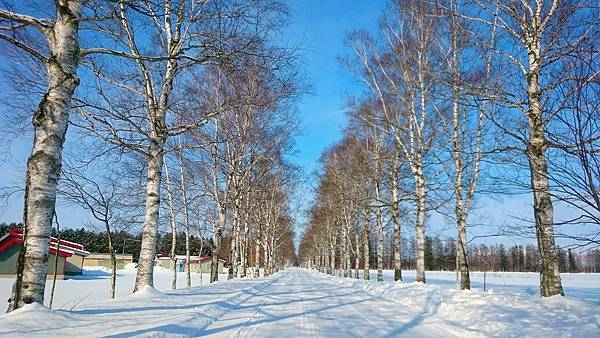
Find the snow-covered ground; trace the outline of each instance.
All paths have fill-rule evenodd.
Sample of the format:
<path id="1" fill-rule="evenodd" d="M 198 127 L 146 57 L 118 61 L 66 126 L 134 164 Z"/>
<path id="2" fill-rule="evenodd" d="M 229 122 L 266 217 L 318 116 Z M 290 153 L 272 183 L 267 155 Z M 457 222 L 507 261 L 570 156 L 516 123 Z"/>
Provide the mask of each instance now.
<path id="1" fill-rule="evenodd" d="M 539 273 L 534 272 L 528 273 L 504 272 L 488 272 L 485 274 L 486 286 L 486 290 L 491 292 L 520 295 L 520 294 L 531 295 L 539 295 Z M 600 273 L 560 273 L 561 278 L 564 290 L 567 296 L 576 298 L 583 301 L 600 306 Z M 426 271 L 426 280 L 428 284 L 444 286 L 451 288 L 456 286 L 456 272 Z M 475 290 L 483 290 L 484 276 L 484 272 L 471 272 L 471 287 Z M 415 270 L 402 270 L 403 282 L 414 282 L 416 275 Z M 393 281 L 393 271 L 389 270 L 383 270 L 384 281 Z M 377 280 L 377 270 L 370 270 L 370 276 L 371 280 Z M 363 271 L 359 270 L 360 278 L 363 278 Z"/>
<path id="2" fill-rule="evenodd" d="M 455 289 L 448 274 L 429 273 L 429 284 L 409 282 L 411 273 L 405 272 L 405 282 L 399 283 L 356 280 L 329 276 L 313 271 L 291 268 L 268 278 L 225 281 L 195 288 L 161 292 L 148 287 L 138 293 L 110 301 L 80 305 L 71 311 L 51 311 L 38 305 L 30 305 L 9 314 L 0 315 L 0 336 L 97 336 L 120 337 L 140 336 L 289 337 L 391 337 L 406 336 L 447 337 L 451 336 L 470 337 L 500 336 L 505 337 L 600 337 L 600 305 L 568 296 L 543 299 L 528 293 L 514 290 L 528 290 L 532 277 L 511 278 L 499 275 L 494 277 L 505 281 L 497 282 L 490 293 L 479 290 L 460 292 Z M 580 284 L 600 292 L 599 278 L 594 275 L 573 275 L 573 281 L 585 276 Z M 165 290 L 170 285 L 167 271 L 159 271 L 156 281 L 163 280 Z M 503 284 L 514 280 L 513 285 Z"/>
<path id="3" fill-rule="evenodd" d="M 87 304 L 95 303 L 109 299 L 110 285 L 110 278 L 111 274 L 110 270 L 102 267 L 85 267 L 83 275 L 79 276 L 70 276 L 64 280 L 57 280 L 53 308 L 66 310 L 75 309 Z M 122 297 L 131 294 L 134 287 L 135 279 L 137 271 L 131 263 L 126 269 L 117 271 L 116 292 L 116 297 Z M 154 286 L 159 290 L 171 290 L 172 280 L 172 274 L 170 270 L 159 267 L 155 267 L 154 280 Z M 12 286 L 14 279 L 6 278 L 0 278 L 0 299 L 6 306 L 0 305 L 0 314 L 4 311 L 7 306 Z M 192 273 L 192 286 L 201 286 L 200 273 Z M 185 275 L 179 272 L 177 283 L 179 289 L 185 287 Z M 48 280 L 46 284 L 46 303 L 48 303 L 52 285 L 52 281 Z M 202 284 L 208 284 L 209 278 L 209 273 L 204 273 L 202 277 Z M 227 280 L 227 274 L 219 274 L 219 280 Z"/>

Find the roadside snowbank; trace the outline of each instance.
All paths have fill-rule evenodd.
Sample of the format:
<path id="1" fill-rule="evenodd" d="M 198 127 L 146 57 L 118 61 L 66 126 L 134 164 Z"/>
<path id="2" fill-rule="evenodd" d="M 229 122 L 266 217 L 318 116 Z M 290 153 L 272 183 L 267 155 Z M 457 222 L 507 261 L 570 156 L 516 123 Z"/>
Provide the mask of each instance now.
<path id="1" fill-rule="evenodd" d="M 590 304 L 574 298 L 557 296 L 545 299 L 532 295 L 490 291 L 484 292 L 479 290 L 459 291 L 454 288 L 413 282 L 383 282 L 358 280 L 324 275 L 328 278 L 347 287 L 366 292 L 370 295 L 396 303 L 400 306 L 420 309 L 428 321 L 440 321 L 471 333 L 487 336 L 520 337 L 546 337 L 559 336 L 596 337 L 600 335 L 600 306 Z"/>
<path id="2" fill-rule="evenodd" d="M 260 291 L 286 275 L 286 272 L 281 272 L 265 279 L 224 281 L 208 286 L 173 291 L 161 292 L 151 287 L 146 287 L 136 293 L 110 301 L 87 305 L 75 311 L 57 310 L 50 310 L 38 304 L 30 304 L 10 313 L 0 315 L 0 336 L 15 337 L 46 336 L 72 336 L 107 337 L 124 335 L 129 336 L 199 336 L 207 326 Z"/>
<path id="3" fill-rule="evenodd" d="M 109 300 L 111 270 L 104 267 L 84 267 L 83 275 L 71 276 L 64 280 L 57 280 L 54 303 L 53 308 L 58 309 L 73 310 L 89 304 Z M 117 270 L 116 291 L 116 297 L 123 297 L 130 294 L 134 287 L 137 270 L 134 264 L 130 264 L 125 269 Z M 154 287 L 159 291 L 166 291 L 171 290 L 172 278 L 172 270 L 155 267 L 154 276 Z M 0 313 L 4 312 L 8 305 L 7 301 L 14 282 L 14 278 L 0 278 Z M 207 285 L 209 280 L 209 273 L 204 273 L 201 278 L 200 273 L 192 273 L 192 286 Z M 185 278 L 183 273 L 178 273 L 177 289 L 185 288 Z M 52 285 L 51 279 L 46 282 L 46 304 L 47 306 Z M 219 280 L 227 280 L 227 273 L 219 274 Z"/>

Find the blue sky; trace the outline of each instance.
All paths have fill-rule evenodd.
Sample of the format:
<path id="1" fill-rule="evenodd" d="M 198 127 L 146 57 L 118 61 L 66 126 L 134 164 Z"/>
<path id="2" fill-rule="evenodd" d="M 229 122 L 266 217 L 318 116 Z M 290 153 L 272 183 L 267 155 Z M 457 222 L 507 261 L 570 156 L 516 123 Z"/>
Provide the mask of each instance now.
<path id="1" fill-rule="evenodd" d="M 303 167 L 308 175 L 315 168 L 321 151 L 341 139 L 341 131 L 345 123 L 344 109 L 345 101 L 344 97 L 348 94 L 357 93 L 360 89 L 353 77 L 337 62 L 337 57 L 350 54 L 344 43 L 345 36 L 350 30 L 363 28 L 374 29 L 386 3 L 382 0 L 377 1 L 305 0 L 289 0 L 288 4 L 292 15 L 290 26 L 287 30 L 290 44 L 301 43 L 304 48 L 302 59 L 304 69 L 313 88 L 313 95 L 304 97 L 298 108 L 303 134 L 296 139 L 296 155 L 294 159 Z"/>

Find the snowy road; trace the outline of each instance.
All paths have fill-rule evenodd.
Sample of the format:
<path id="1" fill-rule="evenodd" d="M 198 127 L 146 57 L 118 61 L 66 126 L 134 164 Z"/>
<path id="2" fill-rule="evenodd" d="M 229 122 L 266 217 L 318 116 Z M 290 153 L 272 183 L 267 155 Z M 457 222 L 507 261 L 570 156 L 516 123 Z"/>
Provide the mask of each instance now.
<path id="1" fill-rule="evenodd" d="M 543 300 L 536 296 L 508 293 L 460 292 L 448 287 L 415 283 L 381 283 L 331 277 L 317 272 L 295 268 L 285 270 L 267 278 L 234 280 L 188 289 L 164 292 L 146 288 L 137 293 L 111 301 L 89 304 L 71 310 L 49 310 L 39 305 L 32 304 L 8 314 L 0 315 L 0 336 L 13 337 L 49 336 L 68 337 L 72 336 L 111 337 L 173 337 L 399 337 L 489 337 L 595 337 L 600 333 L 600 307 L 567 297 L 557 297 Z"/>
<path id="2" fill-rule="evenodd" d="M 290 269 L 277 278 L 272 284 L 261 290 L 238 307 L 227 313 L 205 329 L 205 334 L 216 337 L 330 337 L 334 336 L 347 337 L 385 337 L 401 335 L 427 337 L 447 337 L 456 334 L 444 329 L 443 325 L 425 325 L 423 321 L 429 312 L 416 309 L 402 308 L 397 304 L 371 296 L 363 291 L 348 288 L 329 279 L 323 278 L 317 274 L 308 274 L 296 269 Z"/>

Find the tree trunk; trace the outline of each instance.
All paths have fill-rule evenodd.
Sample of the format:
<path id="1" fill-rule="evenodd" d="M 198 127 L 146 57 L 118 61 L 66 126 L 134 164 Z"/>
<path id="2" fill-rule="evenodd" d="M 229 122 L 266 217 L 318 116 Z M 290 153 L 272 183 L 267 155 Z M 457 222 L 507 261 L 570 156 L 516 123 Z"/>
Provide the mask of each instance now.
<path id="1" fill-rule="evenodd" d="M 111 281 L 110 294 L 110 298 L 113 299 L 115 298 L 116 290 L 117 267 L 117 263 L 115 255 L 114 250 L 110 252 L 111 266 Z"/>
<path id="2" fill-rule="evenodd" d="M 364 266 L 364 280 L 370 280 L 370 262 L 369 264 L 370 254 L 369 244 L 370 238 L 369 213 L 368 208 L 365 208 L 365 222 L 363 232 L 363 244 Z"/>
<path id="3" fill-rule="evenodd" d="M 422 168 L 418 168 L 421 175 L 417 175 L 415 179 L 416 184 L 417 213 L 415 231 L 416 229 L 416 281 L 424 283 L 426 282 L 425 277 L 425 225 L 426 201 L 426 197 L 425 182 L 422 176 Z"/>
<path id="4" fill-rule="evenodd" d="M 377 281 L 383 281 L 383 222 L 381 210 L 379 207 L 376 210 L 377 234 L 377 247 L 376 251 L 377 257 Z"/>
<path id="5" fill-rule="evenodd" d="M 397 176 L 399 159 L 395 158 L 393 165 L 393 169 L 391 173 L 391 194 L 392 202 L 390 207 L 390 211 L 393 224 L 392 252 L 393 258 L 394 281 L 402 280 L 401 267 L 401 235 L 400 231 L 401 229 L 398 209 L 399 205 L 398 188 L 398 181 Z"/>
<path id="6" fill-rule="evenodd" d="M 134 292 L 147 285 L 153 286 L 153 271 L 156 249 L 156 242 L 159 214 L 163 155 L 164 157 L 164 145 L 168 136 L 166 128 L 166 115 L 169 104 L 170 95 L 178 68 L 177 57 L 167 59 L 160 93 L 157 102 L 154 97 L 151 76 L 142 61 L 137 60 L 146 88 L 146 102 L 151 131 L 148 158 L 148 171 L 144 225 L 137 273 Z M 168 48 L 169 56 L 177 55 L 179 41 L 171 35 L 170 20 L 165 20 L 165 25 L 168 32 Z M 134 55 L 138 53 L 134 38 L 128 42 Z"/>
<path id="7" fill-rule="evenodd" d="M 52 225 L 56 200 L 56 189 L 62 165 L 62 151 L 68 124 L 72 96 L 79 82 L 77 71 L 79 62 L 78 25 L 83 2 L 74 0 L 69 2 L 56 0 L 56 21 L 53 27 L 46 35 L 50 53 L 46 68 L 48 79 L 48 88 L 36 111 L 32 120 L 34 135 L 32 151 L 28 159 L 24 198 L 24 220 L 23 243 L 18 262 L 17 274 L 12 293 L 8 310 L 11 311 L 33 302 L 43 304 L 48 264 L 48 256 Z"/>
<path id="8" fill-rule="evenodd" d="M 332 244 L 330 246 L 330 274 L 333 276 L 337 275 L 336 274 L 336 268 L 335 270 L 336 264 L 336 259 L 335 244 L 335 240 L 332 240 Z"/>
<path id="9" fill-rule="evenodd" d="M 345 245 L 345 261 L 346 271 L 344 275 L 344 277 L 352 278 L 351 263 L 350 251 L 351 245 L 351 241 L 349 231 L 349 225 L 345 228 L 345 232 L 344 237 L 346 238 Z"/>
<path id="10" fill-rule="evenodd" d="M 230 256 L 230 265 L 228 269 L 228 278 L 226 279 L 230 280 L 234 278 L 234 271 L 235 267 L 237 264 L 237 258 L 236 254 L 237 246 L 237 240 L 235 235 L 233 235 L 232 238 Z"/>
<path id="11" fill-rule="evenodd" d="M 188 204 L 186 187 L 185 183 L 184 162 L 183 157 L 179 150 L 177 154 L 179 159 L 180 171 L 180 183 L 182 196 L 184 216 L 185 245 L 186 251 L 186 269 L 185 277 L 186 287 L 189 288 L 191 287 L 191 264 L 190 241 L 190 226 Z M 200 252 L 199 257 L 203 254 Z M 202 274 L 202 271 L 199 273 Z"/>
<path id="12" fill-rule="evenodd" d="M 203 256 L 204 242 L 204 238 L 201 234 L 200 241 L 200 247 L 198 256 L 201 257 Z M 203 285 L 203 274 L 202 263 L 203 262 L 199 261 L 200 265 L 200 271 L 199 275 L 200 281 L 200 285 Z"/>
<path id="13" fill-rule="evenodd" d="M 246 197 L 245 204 L 243 222 L 243 230 L 241 236 L 240 259 L 240 278 L 246 277 L 247 269 L 248 234 L 249 228 L 249 216 L 248 212 L 249 208 L 249 203 L 250 199 Z"/>
<path id="14" fill-rule="evenodd" d="M 157 225 L 158 225 L 160 198 L 164 140 L 159 142 L 152 142 L 150 148 L 150 152 L 148 156 L 148 173 L 146 191 L 145 216 L 139 260 L 134 292 L 139 290 L 145 286 L 153 286 L 153 272 L 156 249 Z"/>
<path id="15" fill-rule="evenodd" d="M 453 77 L 452 82 L 453 106 L 452 111 L 453 115 L 452 148 L 452 157 L 455 174 L 454 184 L 455 206 L 455 214 L 458 233 L 457 239 L 456 264 L 458 282 L 460 290 L 470 289 L 470 280 L 468 262 L 467 237 L 466 232 L 466 221 L 471 193 L 467 193 L 467 197 L 464 197 L 463 188 L 464 183 L 463 178 L 465 167 L 463 161 L 465 155 L 463 142 L 465 142 L 468 136 L 464 132 L 466 121 L 462 122 L 459 102 L 460 98 L 461 70 L 460 63 L 462 59 L 462 45 L 459 44 L 458 37 L 458 32 L 459 28 L 456 22 L 455 15 L 452 15 L 451 38 L 453 56 L 451 60 Z M 474 157 L 476 172 L 470 183 L 472 188 L 466 190 L 475 191 L 475 185 L 477 181 L 479 163 L 479 152 Z M 477 151 L 479 150 L 480 128 L 481 124 L 479 121 L 477 131 L 478 135 L 477 140 Z M 453 2 L 452 7 L 457 6 Z M 481 122 L 482 115 L 479 119 Z"/>
<path id="16" fill-rule="evenodd" d="M 117 276 L 116 269 L 117 271 L 116 259 L 113 245 L 112 236 L 110 229 L 109 221 L 105 219 L 104 221 L 109 253 L 111 261 L 111 279 L 110 298 L 113 299 L 115 298 L 116 286 L 116 274 Z"/>
<path id="17" fill-rule="evenodd" d="M 231 252 L 230 250 L 231 264 L 228 273 L 228 279 L 232 279 L 237 276 L 238 265 L 239 251 L 239 206 L 239 202 L 237 198 L 236 198 L 233 205 L 233 213 L 232 217 L 233 221 L 232 237 Z"/>
<path id="18" fill-rule="evenodd" d="M 258 238 L 256 239 L 255 248 L 255 267 L 254 276 L 255 278 L 259 278 L 260 276 L 260 242 Z"/>
<path id="19" fill-rule="evenodd" d="M 538 146 L 533 139 L 528 152 L 531 172 L 531 182 L 533 190 L 534 212 L 538 249 L 540 253 L 541 262 L 540 267 L 540 292 L 542 297 L 549 297 L 555 295 L 564 295 L 558 267 L 556 249 L 553 230 L 553 207 L 550 193 L 549 192 L 547 166 L 545 156 L 544 146 Z"/>
<path id="20" fill-rule="evenodd" d="M 213 235 L 213 241 L 211 247 L 212 258 L 211 262 L 210 283 L 218 282 L 218 270 L 219 258 L 221 249 L 222 237 L 222 228 L 220 224 Z"/>
<path id="21" fill-rule="evenodd" d="M 377 246 L 376 250 L 377 256 L 377 281 L 383 281 L 383 220 L 381 207 L 377 206 L 375 210 L 376 215 L 377 235 Z M 380 194 L 380 185 L 378 180 L 376 180 L 375 187 L 376 200 L 378 204 L 381 203 Z"/>
<path id="22" fill-rule="evenodd" d="M 341 262 L 340 267 L 342 270 L 344 275 L 342 276 L 347 277 L 347 273 L 347 269 L 346 262 L 347 262 L 348 250 L 347 246 L 346 237 L 347 222 L 345 222 L 342 230 L 341 243 L 341 256 L 340 254 Z"/>
<path id="23" fill-rule="evenodd" d="M 553 212 L 553 206 L 549 189 L 548 174 L 546 159 L 546 150 L 547 144 L 545 138 L 544 121 L 542 105 L 542 93 L 540 83 L 540 64 L 541 56 L 540 39 L 532 39 L 531 43 L 528 48 L 529 72 L 527 77 L 528 87 L 529 108 L 527 115 L 529 126 L 529 141 L 527 145 L 527 152 L 530 168 L 536 234 L 541 261 L 540 268 L 540 292 L 542 297 L 548 297 L 559 294 L 564 295 L 558 268 L 555 242 L 553 229 L 554 225 Z"/>
<path id="24" fill-rule="evenodd" d="M 177 261 L 178 261 L 176 257 L 173 255 L 171 259 L 172 273 L 172 282 L 171 286 L 173 290 L 177 289 Z"/>
<path id="25" fill-rule="evenodd" d="M 185 278 L 186 287 L 189 288 L 191 287 L 191 262 L 190 241 L 190 236 L 189 221 L 186 221 L 187 224 L 185 228 L 185 236 L 186 258 L 186 263 L 185 269 L 186 271 L 185 276 L 186 280 Z M 187 209 L 187 206 L 183 208 Z"/>
<path id="26" fill-rule="evenodd" d="M 269 258 L 269 275 L 272 275 L 274 272 L 274 257 L 275 251 L 274 253 L 275 247 L 275 234 L 273 233 L 271 234 L 270 235 L 270 239 Z"/>
<path id="27" fill-rule="evenodd" d="M 323 272 L 322 270 L 323 264 L 324 266 L 323 259 L 323 255 L 321 254 L 319 254 L 317 262 L 317 268 L 319 272 Z"/>
<path id="28" fill-rule="evenodd" d="M 163 160 L 167 196 L 168 198 L 168 204 L 170 212 L 170 219 L 172 235 L 171 244 L 170 254 L 172 273 L 172 288 L 174 291 L 177 287 L 177 264 L 176 249 L 177 233 L 176 216 L 172 189 L 171 191 L 170 177 L 167 163 Z"/>
<path id="29" fill-rule="evenodd" d="M 270 276 L 273 272 L 273 254 L 269 249 L 269 253 L 267 257 L 268 258 L 267 269 L 268 274 L 266 275 Z"/>
<path id="30" fill-rule="evenodd" d="M 329 272 L 330 266 L 330 256 L 326 249 L 324 251 L 324 273 L 329 274 L 330 274 L 330 270 Z"/>
<path id="31" fill-rule="evenodd" d="M 240 249 L 240 255 L 239 253 L 240 259 L 240 265 L 239 274 L 240 278 L 242 278 L 246 277 L 246 249 L 245 251 L 246 244 L 246 240 L 244 235 L 242 234 Z"/>
<path id="32" fill-rule="evenodd" d="M 460 288 L 461 290 L 470 289 L 470 276 L 468 262 L 467 240 L 466 233 L 466 223 L 465 218 L 461 216 L 457 221 L 458 229 L 458 236 L 456 258 L 457 266 Z"/>
<path id="33" fill-rule="evenodd" d="M 268 239 L 269 235 L 267 233 L 263 247 L 263 252 L 264 270 L 263 275 L 264 277 L 268 276 L 268 264 L 269 260 L 268 255 L 269 257 L 268 250 Z"/>
<path id="34" fill-rule="evenodd" d="M 57 277 L 58 271 L 58 261 L 59 253 L 61 248 L 60 243 L 61 245 L 61 238 L 60 227 L 58 221 L 57 222 L 57 245 L 55 258 L 53 275 L 51 293 L 49 304 L 49 309 L 52 309 L 53 305 Z"/>
<path id="35" fill-rule="evenodd" d="M 358 229 L 355 233 L 355 279 L 359 279 L 360 259 L 360 247 L 359 234 Z"/>

